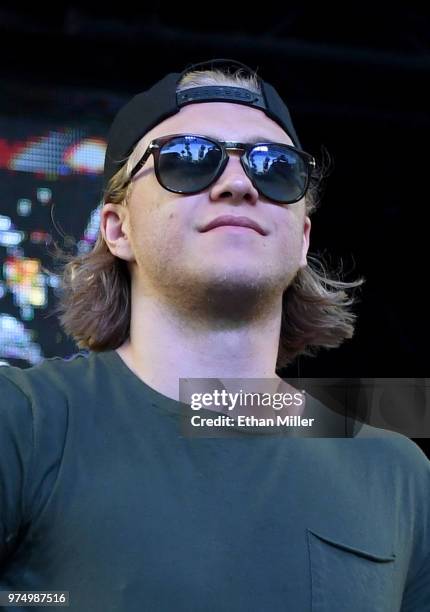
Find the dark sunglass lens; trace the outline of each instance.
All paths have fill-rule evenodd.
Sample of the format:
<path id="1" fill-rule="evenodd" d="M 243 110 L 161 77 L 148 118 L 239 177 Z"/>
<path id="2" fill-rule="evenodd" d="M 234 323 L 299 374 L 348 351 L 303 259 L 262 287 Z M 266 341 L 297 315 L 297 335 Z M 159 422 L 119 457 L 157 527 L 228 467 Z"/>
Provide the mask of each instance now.
<path id="1" fill-rule="evenodd" d="M 250 168 L 253 174 L 255 183 L 260 192 L 268 198 L 276 201 L 283 202 L 293 201 L 299 199 L 303 193 L 306 186 L 307 178 L 307 165 L 304 159 L 297 153 L 293 150 L 277 145 L 264 144 L 266 145 L 257 145 L 250 153 L 249 160 Z"/>
<path id="2" fill-rule="evenodd" d="M 190 193 L 201 191 L 210 184 L 221 162 L 222 150 L 214 143 L 202 138 L 191 136 L 180 136 L 172 139 L 163 145 L 160 150 L 158 171 L 163 184 L 167 188 L 177 192 Z"/>

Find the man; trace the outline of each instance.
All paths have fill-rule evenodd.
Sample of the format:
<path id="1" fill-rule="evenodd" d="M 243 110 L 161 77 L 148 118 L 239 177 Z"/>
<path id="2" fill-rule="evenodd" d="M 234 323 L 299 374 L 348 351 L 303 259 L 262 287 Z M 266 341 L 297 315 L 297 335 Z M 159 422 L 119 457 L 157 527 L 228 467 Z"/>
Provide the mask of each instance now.
<path id="1" fill-rule="evenodd" d="M 309 191 L 314 159 L 302 150 L 287 108 L 271 86 L 205 71 L 200 74 L 171 74 L 122 108 L 109 133 L 105 167 L 105 203 L 101 212 L 100 235 L 92 254 L 70 261 L 64 277 L 63 326 L 88 353 L 67 361 L 54 357 L 30 369 L 1 368 L 0 493 L 0 589 L 69 591 L 71 610 L 250 611 L 282 610 L 423 611 L 430 608 L 430 462 L 409 438 L 389 431 L 382 435 L 367 427 L 355 439 L 284 437 L 235 432 L 242 435 L 200 438 L 184 435 L 180 425 L 190 406 L 181 400 L 180 379 L 205 389 L 210 379 L 251 382 L 266 379 L 272 391 L 284 386 L 276 372 L 280 353 L 286 361 L 314 346 L 336 346 L 353 333 L 349 303 L 341 291 L 331 291 L 307 265 L 312 204 Z"/>

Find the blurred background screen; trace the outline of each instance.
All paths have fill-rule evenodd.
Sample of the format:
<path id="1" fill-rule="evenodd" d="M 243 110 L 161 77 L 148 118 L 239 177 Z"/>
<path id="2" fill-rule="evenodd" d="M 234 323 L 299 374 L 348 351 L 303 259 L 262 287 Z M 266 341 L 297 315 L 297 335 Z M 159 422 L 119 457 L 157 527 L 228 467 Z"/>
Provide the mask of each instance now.
<path id="1" fill-rule="evenodd" d="M 31 106 L 32 95 L 26 95 L 21 103 L 22 112 L 0 109 L 0 188 L 1 196 L 0 219 L 0 333 L 1 359 L 13 364 L 25 367 L 36 364 L 47 356 L 73 354 L 76 349 L 74 342 L 63 333 L 56 316 L 51 313 L 55 304 L 59 283 L 59 270 L 52 257 L 55 241 L 62 247 L 69 246 L 69 236 L 76 242 L 73 252 L 78 255 L 91 249 L 98 233 L 101 192 L 101 176 L 106 145 L 106 124 L 102 122 L 103 112 L 95 121 L 84 111 L 94 97 L 88 92 L 74 92 L 72 96 L 63 96 L 60 107 L 58 91 L 53 87 L 40 89 Z M 14 103 L 19 99 L 15 92 Z"/>

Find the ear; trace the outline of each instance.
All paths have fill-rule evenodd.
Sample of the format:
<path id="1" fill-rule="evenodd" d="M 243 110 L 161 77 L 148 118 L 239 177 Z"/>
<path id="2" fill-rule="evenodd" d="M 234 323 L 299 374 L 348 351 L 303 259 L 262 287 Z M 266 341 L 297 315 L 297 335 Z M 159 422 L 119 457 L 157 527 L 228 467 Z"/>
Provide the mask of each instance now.
<path id="1" fill-rule="evenodd" d="M 307 264 L 307 253 L 309 248 L 310 240 L 311 219 L 306 215 L 304 218 L 303 233 L 302 251 L 301 258 L 300 267 L 305 267 Z"/>
<path id="2" fill-rule="evenodd" d="M 105 203 L 102 207 L 100 215 L 100 230 L 107 245 L 112 254 L 126 261 L 135 261 L 133 252 L 129 238 L 129 210 L 124 206 L 119 204 Z"/>

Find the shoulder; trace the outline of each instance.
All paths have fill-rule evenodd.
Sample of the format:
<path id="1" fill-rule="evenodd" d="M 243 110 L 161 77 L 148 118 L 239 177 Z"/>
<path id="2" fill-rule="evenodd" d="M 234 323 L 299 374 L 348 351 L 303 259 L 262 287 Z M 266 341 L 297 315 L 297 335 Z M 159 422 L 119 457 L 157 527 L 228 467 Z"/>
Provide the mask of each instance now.
<path id="1" fill-rule="evenodd" d="M 105 354 L 88 351 L 83 351 L 68 357 L 50 357 L 35 365 L 25 369 L 14 366 L 0 366 L 0 403 L 6 404 L 9 411 L 22 412 L 30 409 L 34 423 L 36 436 L 43 433 L 60 436 L 71 419 L 85 427 L 85 420 L 89 417 L 90 407 L 94 410 L 103 403 L 102 400 L 111 394 L 111 389 L 116 379 L 111 374 L 111 364 Z"/>
<path id="2" fill-rule="evenodd" d="M 21 368 L 16 366 L 4 365 L 0 367 L 0 388 L 6 392 L 26 396 L 31 401 L 33 395 L 49 388 L 53 393 L 67 377 L 79 375 L 86 363 L 87 355 L 81 353 L 77 353 L 68 358 L 56 357 L 47 358 L 37 364 L 27 368 Z"/>
<path id="3" fill-rule="evenodd" d="M 28 368 L 22 368 L 14 366 L 0 366 L 0 398 L 3 393 L 18 402 L 18 398 L 24 396 L 33 408 L 43 406 L 45 410 L 49 410 L 51 406 L 58 410 L 60 406 L 66 404 L 69 396 L 81 386 L 85 387 L 85 375 L 88 369 L 88 355 L 80 352 L 66 358 L 57 356 L 48 358 Z"/>
<path id="4" fill-rule="evenodd" d="M 24 520 L 28 521 L 42 509 L 48 498 L 59 473 L 59 469 L 64 453 L 70 422 L 69 410 L 71 405 L 72 389 L 79 396 L 79 384 L 86 369 L 86 358 L 82 355 L 75 355 L 68 359 L 57 357 L 47 359 L 27 369 L 7 365 L 0 368 L 0 481 L 11 482 L 6 488 L 9 497 L 7 502 L 12 509 L 18 504 L 22 507 Z M 1 507 L 1 485 L 0 487 L 0 511 Z M 14 521 L 7 519 L 11 525 Z"/>
<path id="5" fill-rule="evenodd" d="M 430 461 L 418 445 L 410 438 L 399 432 L 374 426 L 362 421 L 345 416 L 342 412 L 342 407 L 337 411 L 328 407 L 317 398 L 312 397 L 312 416 L 318 417 L 323 424 L 327 425 L 327 437 L 336 440 L 342 439 L 351 442 L 350 449 L 361 455 L 366 460 L 373 462 L 377 461 L 378 457 L 386 463 L 391 461 L 393 466 L 401 464 L 410 468 L 416 468 L 425 473 L 430 473 Z M 331 432 L 336 432 L 336 436 L 332 436 Z M 362 453 L 365 447 L 367 452 Z"/>
<path id="6" fill-rule="evenodd" d="M 35 447 L 41 451 L 52 439 L 64 439 L 72 390 L 79 391 L 79 381 L 83 380 L 83 374 L 86 364 L 86 356 L 77 354 L 68 359 L 57 357 L 49 358 L 27 369 L 9 365 L 0 367 L 0 418 L 2 427 L 9 426 L 14 428 L 17 432 L 26 430 L 31 424 Z"/>
<path id="7" fill-rule="evenodd" d="M 354 439 L 360 445 L 365 445 L 369 453 L 370 460 L 377 466 L 384 466 L 398 479 L 402 480 L 410 490 L 420 491 L 424 498 L 430 503 L 430 460 L 416 442 L 403 434 L 390 430 L 378 428 L 363 424 L 359 433 Z"/>

